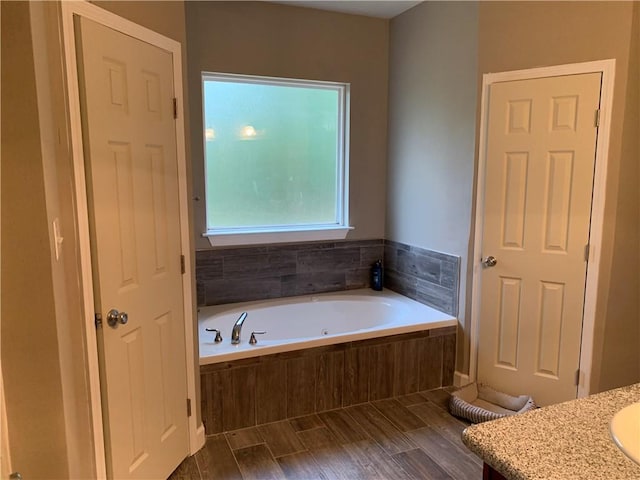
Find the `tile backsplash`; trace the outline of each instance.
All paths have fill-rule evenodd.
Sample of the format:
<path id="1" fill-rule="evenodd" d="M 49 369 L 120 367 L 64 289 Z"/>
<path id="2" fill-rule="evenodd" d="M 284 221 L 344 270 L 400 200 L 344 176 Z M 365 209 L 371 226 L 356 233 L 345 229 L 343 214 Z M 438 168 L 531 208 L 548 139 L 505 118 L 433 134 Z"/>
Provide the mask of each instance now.
<path id="1" fill-rule="evenodd" d="M 196 273 L 198 305 L 210 305 L 300 295 L 313 293 L 338 291 L 368 287 L 370 267 L 377 260 L 383 258 L 384 246 L 383 240 L 307 243 L 204 250 L 196 251 Z"/>
<path id="2" fill-rule="evenodd" d="M 377 259 L 384 259 L 384 284 L 387 288 L 452 315 L 457 315 L 459 279 L 459 257 L 387 240 L 376 239 L 370 240 L 269 245 L 196 251 L 196 273 L 198 305 L 211 305 L 362 288 L 370 286 L 370 268 Z"/>
<path id="3" fill-rule="evenodd" d="M 385 287 L 401 294 L 454 316 L 458 314 L 458 301 L 460 266 L 460 258 L 455 256 L 387 240 L 385 240 L 384 255 L 385 277 Z"/>

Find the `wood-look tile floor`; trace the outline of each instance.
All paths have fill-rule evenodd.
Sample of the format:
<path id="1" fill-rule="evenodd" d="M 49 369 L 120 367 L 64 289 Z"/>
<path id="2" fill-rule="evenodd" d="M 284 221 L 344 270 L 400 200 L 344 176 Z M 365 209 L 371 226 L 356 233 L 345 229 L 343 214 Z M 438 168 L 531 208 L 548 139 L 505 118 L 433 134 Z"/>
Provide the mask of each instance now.
<path id="1" fill-rule="evenodd" d="M 469 480 L 482 478 L 482 462 L 461 443 L 461 433 L 467 424 L 449 414 L 446 406 L 450 395 L 445 388 L 377 401 L 259 426 L 224 433 L 208 437 L 205 446 L 195 455 L 186 459 L 171 476 L 169 480 L 248 479 L 324 479 L 454 479 Z"/>

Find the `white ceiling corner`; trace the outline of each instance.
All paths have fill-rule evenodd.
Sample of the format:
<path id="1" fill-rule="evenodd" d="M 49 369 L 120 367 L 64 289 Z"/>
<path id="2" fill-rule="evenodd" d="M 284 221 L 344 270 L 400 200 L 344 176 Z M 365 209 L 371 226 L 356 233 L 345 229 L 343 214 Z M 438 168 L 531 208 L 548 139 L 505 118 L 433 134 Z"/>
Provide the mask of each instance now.
<path id="1" fill-rule="evenodd" d="M 354 1 L 350 0 L 327 0 L 323 1 L 315 0 L 278 0 L 271 3 L 277 3 L 296 6 L 337 12 L 360 15 L 389 19 L 394 17 L 422 2 L 420 1 L 390 0 L 375 0 L 371 1 L 359 0 Z"/>

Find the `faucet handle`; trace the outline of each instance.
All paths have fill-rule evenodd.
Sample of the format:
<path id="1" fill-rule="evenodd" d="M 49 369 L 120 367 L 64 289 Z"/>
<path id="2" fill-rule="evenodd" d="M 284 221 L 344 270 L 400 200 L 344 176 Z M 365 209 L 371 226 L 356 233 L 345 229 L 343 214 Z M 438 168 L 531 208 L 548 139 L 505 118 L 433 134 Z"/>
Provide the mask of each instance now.
<path id="1" fill-rule="evenodd" d="M 249 342 L 252 346 L 253 345 L 257 344 L 257 340 L 255 336 L 255 335 L 260 334 L 265 334 L 268 332 L 264 331 L 253 331 L 251 334 Z"/>
<path id="2" fill-rule="evenodd" d="M 206 328 L 205 330 L 209 332 L 216 332 L 215 340 L 214 338 L 215 343 L 219 343 L 222 342 L 223 338 L 222 338 L 220 330 L 213 328 Z"/>

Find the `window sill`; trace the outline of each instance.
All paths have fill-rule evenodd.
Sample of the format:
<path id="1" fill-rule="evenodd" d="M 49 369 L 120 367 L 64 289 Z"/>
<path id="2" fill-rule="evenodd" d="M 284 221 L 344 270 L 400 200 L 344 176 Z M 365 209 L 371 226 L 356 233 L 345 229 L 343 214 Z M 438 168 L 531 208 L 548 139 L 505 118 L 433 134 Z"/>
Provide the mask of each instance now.
<path id="1" fill-rule="evenodd" d="M 224 246 L 237 246 L 263 244 L 285 243 L 305 241 L 343 240 L 349 231 L 354 229 L 354 227 L 340 227 L 332 226 L 330 227 L 316 227 L 296 230 L 268 231 L 247 230 L 228 232 L 220 232 L 210 231 L 202 234 L 203 237 L 207 237 L 211 245 L 215 247 Z"/>

